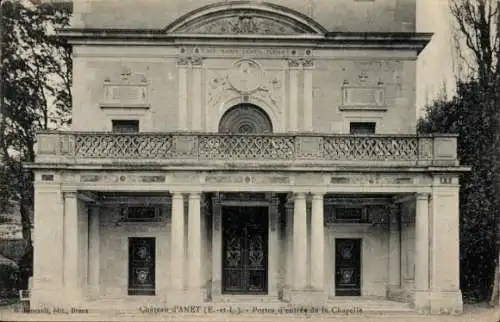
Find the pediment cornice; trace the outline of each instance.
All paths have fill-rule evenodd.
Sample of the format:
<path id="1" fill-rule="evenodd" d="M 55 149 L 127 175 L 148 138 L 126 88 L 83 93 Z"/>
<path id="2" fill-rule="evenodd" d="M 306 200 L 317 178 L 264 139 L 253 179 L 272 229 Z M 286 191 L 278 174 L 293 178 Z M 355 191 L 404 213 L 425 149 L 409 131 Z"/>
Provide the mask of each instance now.
<path id="1" fill-rule="evenodd" d="M 236 35 L 240 34 L 263 35 L 291 35 L 304 34 L 323 35 L 327 32 L 322 26 L 309 17 L 285 7 L 263 3 L 251 3 L 247 1 L 237 1 L 235 2 L 226 2 L 218 4 L 206 6 L 193 11 L 181 17 L 165 28 L 165 32 L 177 34 L 215 34 Z"/>

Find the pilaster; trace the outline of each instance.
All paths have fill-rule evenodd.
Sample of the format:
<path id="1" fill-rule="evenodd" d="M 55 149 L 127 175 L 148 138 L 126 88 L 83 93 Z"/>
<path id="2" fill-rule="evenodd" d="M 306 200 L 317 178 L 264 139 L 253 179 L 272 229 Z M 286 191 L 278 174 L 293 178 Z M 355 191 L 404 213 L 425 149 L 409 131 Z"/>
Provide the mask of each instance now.
<path id="1" fill-rule="evenodd" d="M 192 85 L 193 83 L 191 96 L 192 100 L 191 109 L 192 113 L 191 117 L 190 117 L 192 121 L 191 130 L 196 131 L 203 131 L 202 106 L 202 76 L 203 68 L 201 59 L 197 59 L 192 61 L 192 74 L 193 76 Z"/>
<path id="2" fill-rule="evenodd" d="M 222 236 L 221 223 L 222 217 L 220 201 L 218 196 L 213 198 L 213 211 L 212 234 L 212 275 L 211 296 L 213 301 L 215 298 L 220 297 L 222 290 Z"/>
<path id="3" fill-rule="evenodd" d="M 269 229 L 268 233 L 269 237 L 268 272 L 268 295 L 274 297 L 278 295 L 279 268 L 279 256 L 280 252 L 278 230 L 278 224 L 279 220 L 278 215 L 278 209 L 279 199 L 275 196 L 273 196 L 269 210 Z"/>
<path id="4" fill-rule="evenodd" d="M 389 231 L 388 260 L 389 275 L 387 291 L 387 298 L 393 298 L 394 294 L 398 294 L 401 289 L 401 265 L 400 224 L 399 226 L 400 218 L 400 211 L 399 204 L 395 203 L 389 207 Z"/>
<path id="5" fill-rule="evenodd" d="M 299 60 L 289 60 L 289 87 L 288 91 L 289 95 L 289 106 L 288 110 L 289 120 L 288 131 L 298 131 L 298 77 L 301 67 Z"/>
<path id="6" fill-rule="evenodd" d="M 430 219 L 431 225 L 431 234 L 430 243 L 431 247 L 430 288 L 430 309 L 432 314 L 457 314 L 462 312 L 463 308 L 462 296 L 459 285 L 460 278 L 459 275 L 459 188 L 457 176 L 446 176 L 438 175 L 434 177 L 432 191 Z"/>
<path id="7" fill-rule="evenodd" d="M 78 201 L 76 191 L 69 192 L 64 192 L 63 196 L 64 198 L 64 272 L 63 276 L 64 282 L 64 295 L 66 299 L 66 305 L 70 307 L 75 307 L 81 298 L 81 286 L 79 283 L 80 279 L 78 266 L 79 260 L 79 249 L 78 212 Z"/>
<path id="8" fill-rule="evenodd" d="M 63 304 L 64 296 L 64 286 L 63 282 L 64 268 L 64 201 L 62 192 L 59 185 L 35 185 L 34 198 L 34 227 L 33 242 L 36 247 L 34 247 L 33 270 L 33 285 L 31 295 L 30 304 L 32 308 L 40 308 L 48 306 L 57 306 Z"/>
<path id="9" fill-rule="evenodd" d="M 188 60 L 184 58 L 180 58 L 177 65 L 178 67 L 178 130 L 182 131 L 187 129 L 187 119 L 188 97 Z"/>
<path id="10" fill-rule="evenodd" d="M 304 104 L 303 127 L 303 131 L 313 131 L 313 81 L 312 76 L 313 78 L 313 72 L 314 62 L 311 60 L 307 60 L 303 62 L 304 86 L 303 84 L 304 90 L 303 96 L 304 100 Z"/>
<path id="11" fill-rule="evenodd" d="M 88 290 L 88 294 L 91 299 L 95 299 L 99 297 L 100 289 L 99 285 L 100 255 L 99 249 L 100 245 L 100 209 L 98 205 L 89 205 L 89 235 L 88 258 L 88 283 L 89 287 Z"/>
<path id="12" fill-rule="evenodd" d="M 286 204 L 286 226 L 285 230 L 286 240 L 286 280 L 285 282 L 288 289 L 293 288 L 293 262 L 293 219 L 294 215 L 293 200 L 288 200 Z"/>
<path id="13" fill-rule="evenodd" d="M 425 193 L 418 193 L 416 196 L 416 205 L 415 250 L 415 307 L 420 312 L 429 312 L 429 194 Z"/>

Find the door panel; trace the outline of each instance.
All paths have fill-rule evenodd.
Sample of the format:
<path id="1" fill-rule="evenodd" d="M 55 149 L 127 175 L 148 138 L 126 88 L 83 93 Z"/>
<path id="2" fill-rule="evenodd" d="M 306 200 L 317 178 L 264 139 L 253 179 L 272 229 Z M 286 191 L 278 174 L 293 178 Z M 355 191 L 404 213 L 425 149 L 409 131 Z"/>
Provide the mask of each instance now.
<path id="1" fill-rule="evenodd" d="M 222 208 L 223 250 L 223 261 L 222 265 L 223 269 L 223 293 L 232 294 L 263 294 L 267 293 L 267 275 L 268 211 L 268 207 L 246 207 L 226 206 Z"/>
<path id="2" fill-rule="evenodd" d="M 336 252 L 335 259 L 336 266 L 335 273 L 335 296 L 361 296 L 361 282 L 360 278 L 361 266 L 361 239 L 335 239 L 335 248 Z"/>
<path id="3" fill-rule="evenodd" d="M 131 237 L 129 240 L 129 276 L 128 295 L 155 295 L 155 238 L 137 238 Z"/>

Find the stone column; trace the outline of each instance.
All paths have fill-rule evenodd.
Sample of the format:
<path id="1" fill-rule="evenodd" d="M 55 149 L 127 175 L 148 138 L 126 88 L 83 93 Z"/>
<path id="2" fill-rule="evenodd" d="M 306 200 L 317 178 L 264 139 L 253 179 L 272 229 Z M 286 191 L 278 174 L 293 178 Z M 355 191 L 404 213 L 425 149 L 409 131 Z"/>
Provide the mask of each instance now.
<path id="1" fill-rule="evenodd" d="M 190 291 L 195 292 L 201 295 L 201 217 L 201 197 L 200 193 L 189 193 L 188 228 L 188 259 L 189 263 L 188 272 L 189 272 L 188 285 Z"/>
<path id="2" fill-rule="evenodd" d="M 289 63 L 289 106 L 288 110 L 289 116 L 289 122 L 288 131 L 298 131 L 298 75 L 300 67 L 300 63 L 295 60 L 290 60 Z"/>
<path id="3" fill-rule="evenodd" d="M 400 241 L 400 213 L 399 204 L 393 204 L 389 209 L 389 243 L 388 255 L 389 278 L 388 283 L 387 294 L 388 298 L 391 298 L 394 291 L 396 291 L 401 288 L 401 264 Z"/>
<path id="4" fill-rule="evenodd" d="M 89 235 L 88 258 L 88 277 L 89 293 L 90 297 L 94 299 L 99 297 L 100 290 L 99 285 L 100 256 L 100 226 L 99 205 L 89 205 Z"/>
<path id="5" fill-rule="evenodd" d="M 311 226 L 311 285 L 313 289 L 323 291 L 324 289 L 324 213 L 323 194 L 314 193 L 312 197 Z"/>
<path id="6" fill-rule="evenodd" d="M 306 259 L 307 257 L 307 227 L 306 202 L 305 193 L 296 193 L 294 197 L 294 214 L 293 237 L 293 247 L 294 269 L 294 290 L 304 290 L 307 285 L 307 268 L 308 264 Z"/>
<path id="7" fill-rule="evenodd" d="M 304 99 L 304 105 L 303 128 L 304 131 L 313 131 L 313 120 L 312 122 L 313 114 L 313 86 L 312 77 L 313 73 L 312 70 L 314 64 L 312 60 L 308 60 L 303 63 L 304 69 L 304 91 L 303 95 Z"/>
<path id="8" fill-rule="evenodd" d="M 270 208 L 269 209 L 269 227 L 268 231 L 269 241 L 268 250 L 269 248 L 268 261 L 268 295 L 275 297 L 278 295 L 277 289 L 277 285 L 279 277 L 279 257 L 280 251 L 279 247 L 278 224 L 278 208 L 279 200 L 277 196 L 273 196 Z"/>
<path id="9" fill-rule="evenodd" d="M 425 193 L 418 193 L 416 196 L 416 206 L 415 241 L 415 305 L 416 309 L 421 312 L 427 312 L 429 309 L 429 303 L 428 299 L 429 293 L 429 194 Z"/>
<path id="10" fill-rule="evenodd" d="M 293 207 L 293 201 L 288 200 L 286 206 L 286 230 L 285 228 L 286 234 L 287 252 L 286 261 L 286 284 L 289 289 L 294 285 L 293 264 L 294 264 L 293 259 L 293 218 L 294 214 Z"/>
<path id="11" fill-rule="evenodd" d="M 35 183 L 34 192 L 34 225 L 33 242 L 36 246 L 33 250 L 33 277 L 30 304 L 32 308 L 40 308 L 46 306 L 56 307 L 62 304 L 64 297 L 64 286 L 63 282 L 64 270 L 64 201 L 62 192 L 60 190 L 60 185 Z"/>
<path id="12" fill-rule="evenodd" d="M 188 96 L 188 89 L 187 76 L 188 60 L 185 58 L 181 58 L 178 62 L 178 130 L 182 131 L 187 130 L 187 118 Z"/>
<path id="13" fill-rule="evenodd" d="M 221 295 L 222 281 L 222 234 L 221 225 L 222 217 L 220 201 L 217 195 L 216 197 L 213 198 L 213 211 L 212 234 L 212 284 L 211 288 L 212 300 L 217 297 Z"/>
<path id="14" fill-rule="evenodd" d="M 461 313 L 463 309 L 462 295 L 460 289 L 459 283 L 460 279 L 459 272 L 459 190 L 458 177 L 437 176 L 434 178 L 433 191 L 431 197 L 430 217 L 431 227 L 431 264 L 430 305 L 431 313 L 439 314 L 444 313 Z"/>
<path id="15" fill-rule="evenodd" d="M 201 102 L 202 94 L 202 59 L 197 59 L 192 62 L 193 77 L 192 96 L 192 116 L 191 114 L 192 125 L 191 130 L 196 131 L 203 131 L 202 116 L 202 100 Z"/>
<path id="16" fill-rule="evenodd" d="M 79 234 L 78 227 L 78 211 L 77 192 L 64 192 L 64 271 L 63 278 L 64 280 L 66 304 L 71 307 L 76 307 L 77 303 L 81 297 L 81 286 L 79 283 L 80 279 L 78 267 L 79 260 L 78 251 L 79 250 L 78 239 Z"/>
<path id="17" fill-rule="evenodd" d="M 184 278 L 184 209 L 184 202 L 183 195 L 178 192 L 173 192 L 172 197 L 171 231 L 171 242 L 170 265 L 171 289 L 175 291 L 182 291 L 184 288 L 183 282 Z"/>

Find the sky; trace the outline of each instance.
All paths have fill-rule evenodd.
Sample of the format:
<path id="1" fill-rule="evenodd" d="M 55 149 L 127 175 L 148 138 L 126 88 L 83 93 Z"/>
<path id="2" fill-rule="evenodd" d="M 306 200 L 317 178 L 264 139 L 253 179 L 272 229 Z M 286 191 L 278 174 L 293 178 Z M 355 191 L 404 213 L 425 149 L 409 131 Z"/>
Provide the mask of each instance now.
<path id="1" fill-rule="evenodd" d="M 417 116 L 423 116 L 423 107 L 430 102 L 440 94 L 445 83 L 449 97 L 453 94 L 455 81 L 453 69 L 453 59 L 454 55 L 451 37 L 451 16 L 448 9 L 448 0 L 417 0 L 417 32 L 430 32 L 434 33 L 431 41 L 420 55 L 417 61 Z"/>

